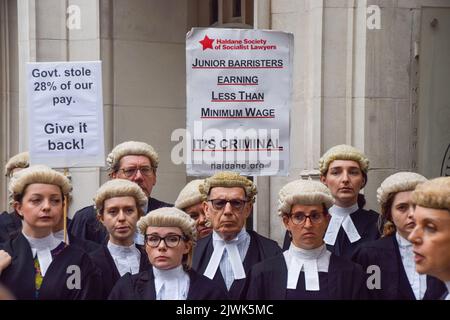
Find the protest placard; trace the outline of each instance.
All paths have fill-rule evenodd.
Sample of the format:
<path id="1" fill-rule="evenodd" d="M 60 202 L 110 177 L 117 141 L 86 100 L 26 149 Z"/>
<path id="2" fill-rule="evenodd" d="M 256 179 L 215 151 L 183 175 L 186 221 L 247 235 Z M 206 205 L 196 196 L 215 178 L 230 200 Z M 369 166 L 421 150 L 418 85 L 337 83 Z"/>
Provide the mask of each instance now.
<path id="1" fill-rule="evenodd" d="M 223 170 L 236 171 L 246 175 L 287 175 L 289 170 L 290 105 L 292 85 L 293 35 L 289 33 L 273 31 L 238 29 L 194 28 L 187 34 L 186 45 L 187 89 L 187 174 L 192 175 L 209 175 L 216 171 Z"/>
<path id="2" fill-rule="evenodd" d="M 96 60 L 91 62 L 50 62 L 28 63 L 27 68 L 28 92 L 28 117 L 30 162 L 44 164 L 54 168 L 104 166 L 104 143 L 101 62 Z"/>

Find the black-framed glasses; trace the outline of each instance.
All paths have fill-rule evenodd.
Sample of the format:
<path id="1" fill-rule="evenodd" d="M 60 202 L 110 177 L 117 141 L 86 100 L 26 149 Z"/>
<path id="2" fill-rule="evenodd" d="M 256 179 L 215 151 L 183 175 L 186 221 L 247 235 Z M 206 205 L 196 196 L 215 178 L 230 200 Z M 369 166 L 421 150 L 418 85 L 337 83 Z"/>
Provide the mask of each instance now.
<path id="1" fill-rule="evenodd" d="M 213 208 L 216 210 L 220 210 L 224 209 L 228 202 L 229 203 L 233 209 L 240 210 L 243 208 L 248 201 L 247 200 L 237 199 L 229 199 L 231 200 L 223 199 L 209 199 L 208 201 L 212 203 Z"/>
<path id="2" fill-rule="evenodd" d="M 144 176 L 150 176 L 153 172 L 154 171 L 152 167 L 148 166 L 143 166 L 145 167 L 133 168 L 129 168 L 119 169 L 119 171 L 120 171 L 128 178 L 132 177 L 137 174 L 137 171 L 141 171 L 139 172 Z"/>
<path id="3" fill-rule="evenodd" d="M 145 243 L 149 246 L 153 248 L 155 248 L 159 246 L 162 240 L 165 244 L 168 248 L 173 248 L 178 246 L 181 240 L 187 241 L 187 237 L 180 235 L 168 235 L 164 237 L 160 237 L 159 235 L 150 234 L 146 234 L 148 235 L 145 235 Z"/>
<path id="4" fill-rule="evenodd" d="M 314 224 L 318 224 L 322 222 L 324 218 L 324 213 L 322 212 L 314 212 L 309 215 L 305 215 L 304 213 L 296 213 L 290 214 L 290 218 L 292 222 L 296 225 L 301 225 L 305 224 L 307 219 L 309 218 L 311 223 Z"/>

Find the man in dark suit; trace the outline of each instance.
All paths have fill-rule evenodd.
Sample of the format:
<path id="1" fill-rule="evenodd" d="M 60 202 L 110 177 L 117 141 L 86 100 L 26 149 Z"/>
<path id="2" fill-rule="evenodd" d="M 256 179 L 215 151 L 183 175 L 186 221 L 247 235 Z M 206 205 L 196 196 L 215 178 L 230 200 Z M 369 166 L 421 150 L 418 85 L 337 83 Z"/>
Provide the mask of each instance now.
<path id="1" fill-rule="evenodd" d="M 200 240 L 194 250 L 193 269 L 211 279 L 228 291 L 228 299 L 237 299 L 245 297 L 248 272 L 253 265 L 267 258 L 280 254 L 281 250 L 275 241 L 266 238 L 252 231 L 246 231 L 245 222 L 251 213 L 257 190 L 252 181 L 234 172 L 220 172 L 206 179 L 200 190 L 206 199 L 203 203 L 206 216 L 213 229 L 213 233 Z"/>
<path id="2" fill-rule="evenodd" d="M 163 207 L 169 207 L 174 205 L 155 199 L 151 197 L 152 190 L 156 182 L 156 177 L 159 160 L 158 155 L 151 145 L 143 142 L 127 141 L 116 146 L 111 152 L 106 159 L 109 176 L 113 179 L 117 178 L 126 179 L 137 183 L 148 197 L 148 205 L 145 211 L 147 213 L 152 210 Z M 97 220 L 95 208 L 91 205 L 76 212 L 74 216 L 70 227 L 72 234 L 79 238 L 93 241 L 99 243 L 103 243 L 107 236 L 107 232 L 101 223 Z M 137 244 L 143 244 L 143 239 L 137 236 L 135 240 Z"/>

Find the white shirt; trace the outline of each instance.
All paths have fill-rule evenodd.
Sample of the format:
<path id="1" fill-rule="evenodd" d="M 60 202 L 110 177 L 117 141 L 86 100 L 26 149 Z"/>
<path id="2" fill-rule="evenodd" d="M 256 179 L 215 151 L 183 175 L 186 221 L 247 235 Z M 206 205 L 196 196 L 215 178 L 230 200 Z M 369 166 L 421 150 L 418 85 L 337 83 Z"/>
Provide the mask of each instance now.
<path id="1" fill-rule="evenodd" d="M 445 286 L 446 284 L 448 294 L 447 295 L 445 298 L 445 300 L 450 300 L 450 281 L 446 281 L 448 282 L 445 282 Z"/>
<path id="2" fill-rule="evenodd" d="M 64 229 L 61 230 L 54 233 L 53 232 L 53 236 L 61 242 L 64 242 Z M 69 244 L 69 237 L 67 233 L 66 245 L 67 244 Z"/>
<path id="3" fill-rule="evenodd" d="M 62 242 L 56 238 L 51 234 L 43 238 L 35 238 L 28 236 L 22 231 L 22 233 L 27 240 L 31 248 L 33 258 L 38 257 L 39 264 L 41 271 L 41 275 L 44 277 L 53 259 L 51 254 L 51 250 L 55 249 Z"/>
<path id="4" fill-rule="evenodd" d="M 404 238 L 403 238 L 397 231 L 395 235 L 399 246 L 400 254 L 403 265 L 405 271 L 410 285 L 414 293 L 416 300 L 421 300 L 425 294 L 427 287 L 427 282 L 425 274 L 421 275 L 416 271 L 413 250 L 411 242 Z"/>
<path id="5" fill-rule="evenodd" d="M 342 226 L 350 242 L 353 243 L 357 241 L 361 238 L 350 216 L 354 212 L 356 212 L 359 208 L 357 203 L 349 207 L 343 208 L 336 205 L 333 205 L 329 210 L 331 217 L 324 239 L 325 243 L 330 245 L 334 245 L 339 231 Z"/>
<path id="6" fill-rule="evenodd" d="M 190 280 L 188 274 L 184 271 L 181 265 L 173 269 L 165 270 L 158 269 L 153 266 L 153 270 L 155 279 L 156 300 L 186 300 L 188 293 L 190 284 Z"/>
<path id="7" fill-rule="evenodd" d="M 224 241 L 215 230 L 213 232 L 212 237 L 214 250 L 207 267 L 205 270 L 204 275 L 211 279 L 213 279 L 219 265 L 220 267 L 221 273 L 228 290 L 230 289 L 235 279 L 242 279 L 246 277 L 243 266 L 243 262 L 249 248 L 251 237 L 243 227 L 235 238 L 229 241 Z M 235 254 L 236 247 L 239 255 Z"/>
<path id="8" fill-rule="evenodd" d="M 130 246 L 122 246 L 114 244 L 110 241 L 108 241 L 107 247 L 113 259 L 120 276 L 122 276 L 127 273 L 135 274 L 139 272 L 141 253 L 136 247 L 134 243 Z"/>
<path id="9" fill-rule="evenodd" d="M 292 242 L 289 249 L 283 252 L 288 271 L 287 289 L 296 289 L 300 272 L 303 270 L 305 274 L 305 287 L 307 291 L 316 291 L 320 290 L 319 281 L 319 276 L 318 272 L 328 272 L 330 260 L 331 252 L 327 250 L 325 244 L 317 248 L 308 250 L 296 247 Z"/>

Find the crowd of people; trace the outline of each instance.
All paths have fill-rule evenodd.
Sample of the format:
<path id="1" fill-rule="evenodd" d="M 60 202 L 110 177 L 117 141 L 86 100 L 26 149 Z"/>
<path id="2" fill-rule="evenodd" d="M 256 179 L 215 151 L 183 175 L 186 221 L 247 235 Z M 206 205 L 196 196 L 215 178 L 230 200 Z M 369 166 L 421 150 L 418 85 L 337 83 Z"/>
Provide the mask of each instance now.
<path id="1" fill-rule="evenodd" d="M 299 179 L 289 182 L 279 190 L 277 215 L 286 232 L 283 246 L 255 232 L 246 222 L 252 212 L 258 189 L 252 180 L 235 172 L 218 172 L 204 179 L 193 180 L 184 186 L 173 205 L 154 198 L 151 191 L 157 182 L 158 154 L 148 143 L 129 141 L 118 145 L 111 151 L 106 160 L 110 179 L 97 190 L 92 205 L 78 210 L 70 220 L 67 216 L 73 186 L 67 176 L 44 165 L 29 165 L 29 154 L 25 152 L 11 158 L 5 167 L 11 209 L 0 214 L 0 299 L 125 300 L 423 300 L 450 300 L 450 177 L 428 178 L 414 172 L 397 172 L 386 178 L 377 190 L 379 212 L 365 209 L 365 200 L 361 192 L 368 180 L 369 160 L 360 150 L 348 145 L 338 145 L 328 150 L 319 160 L 320 181 Z"/>

